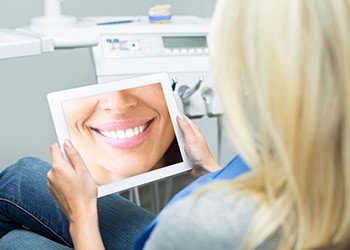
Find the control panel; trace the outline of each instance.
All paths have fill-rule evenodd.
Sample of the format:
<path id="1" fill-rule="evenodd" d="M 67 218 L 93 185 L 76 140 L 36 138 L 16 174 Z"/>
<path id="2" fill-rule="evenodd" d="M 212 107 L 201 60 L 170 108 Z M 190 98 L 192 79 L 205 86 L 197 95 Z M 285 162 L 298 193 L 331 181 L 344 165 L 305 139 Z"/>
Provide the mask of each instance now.
<path id="1" fill-rule="evenodd" d="M 150 35 L 119 35 L 108 34 L 100 36 L 103 53 L 105 58 L 141 57 L 178 56 L 201 56 L 205 55 L 208 56 L 209 52 L 206 40 L 206 36 L 172 36 Z"/>

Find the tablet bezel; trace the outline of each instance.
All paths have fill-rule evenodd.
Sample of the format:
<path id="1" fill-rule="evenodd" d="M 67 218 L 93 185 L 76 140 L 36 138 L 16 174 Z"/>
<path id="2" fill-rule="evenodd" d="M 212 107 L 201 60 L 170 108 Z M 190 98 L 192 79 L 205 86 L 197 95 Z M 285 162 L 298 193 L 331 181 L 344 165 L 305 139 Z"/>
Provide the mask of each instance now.
<path id="1" fill-rule="evenodd" d="M 140 174 L 115 182 L 100 186 L 98 186 L 98 197 L 102 197 L 114 193 L 122 191 L 174 175 L 187 171 L 191 169 L 188 159 L 184 151 L 184 139 L 181 131 L 176 121 L 178 110 L 168 74 L 164 73 L 159 73 L 150 75 L 126 79 L 100 84 L 95 84 L 77 88 L 65 90 L 49 93 L 47 96 L 54 125 L 60 147 L 63 149 L 63 144 L 65 139 L 70 139 L 62 103 L 66 101 L 102 94 L 109 92 L 145 86 L 157 83 L 161 84 L 175 134 L 178 142 L 179 148 L 183 161 L 178 163 Z M 67 159 L 65 152 L 62 150 L 63 156 Z"/>

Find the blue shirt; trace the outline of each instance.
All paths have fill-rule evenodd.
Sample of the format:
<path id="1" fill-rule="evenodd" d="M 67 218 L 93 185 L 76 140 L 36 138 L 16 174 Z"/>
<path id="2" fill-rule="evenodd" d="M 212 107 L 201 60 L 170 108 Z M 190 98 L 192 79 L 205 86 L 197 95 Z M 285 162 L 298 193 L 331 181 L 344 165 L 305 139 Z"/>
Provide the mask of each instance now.
<path id="1" fill-rule="evenodd" d="M 237 156 L 232 160 L 223 168 L 215 172 L 209 173 L 202 176 L 183 189 L 179 192 L 171 199 L 163 210 L 170 206 L 177 201 L 187 196 L 193 192 L 197 188 L 214 180 L 226 180 L 233 179 L 246 172 L 250 170 L 242 159 L 238 156 Z M 156 226 L 158 221 L 158 215 L 145 229 L 141 234 L 138 239 L 135 245 L 135 249 L 138 250 L 143 249 L 146 241 L 147 241 L 153 230 Z"/>

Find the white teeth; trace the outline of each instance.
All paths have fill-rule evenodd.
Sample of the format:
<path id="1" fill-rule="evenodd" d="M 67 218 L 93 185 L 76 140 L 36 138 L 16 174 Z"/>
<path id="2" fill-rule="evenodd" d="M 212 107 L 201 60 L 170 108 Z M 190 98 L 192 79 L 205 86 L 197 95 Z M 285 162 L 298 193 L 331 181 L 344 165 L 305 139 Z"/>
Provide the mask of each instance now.
<path id="1" fill-rule="evenodd" d="M 139 129 L 140 134 L 142 132 L 146 129 L 146 125 L 141 125 L 138 127 Z"/>
<path id="2" fill-rule="evenodd" d="M 112 137 L 111 131 L 106 131 L 106 136 L 108 137 Z"/>
<path id="3" fill-rule="evenodd" d="M 125 131 L 121 130 L 119 130 L 115 133 L 117 134 L 117 139 L 125 139 L 126 138 Z"/>
<path id="4" fill-rule="evenodd" d="M 111 131 L 104 130 L 100 130 L 99 133 L 109 138 L 116 139 L 125 139 L 134 137 L 141 133 L 146 129 L 147 125 L 145 124 L 132 128 L 131 128 L 124 130 L 109 130 Z"/>
<path id="5" fill-rule="evenodd" d="M 133 129 L 127 129 L 125 133 L 126 137 L 129 138 L 134 137 L 134 133 Z"/>
<path id="6" fill-rule="evenodd" d="M 116 131 L 110 131 L 110 136 L 113 138 L 117 139 L 117 135 Z"/>

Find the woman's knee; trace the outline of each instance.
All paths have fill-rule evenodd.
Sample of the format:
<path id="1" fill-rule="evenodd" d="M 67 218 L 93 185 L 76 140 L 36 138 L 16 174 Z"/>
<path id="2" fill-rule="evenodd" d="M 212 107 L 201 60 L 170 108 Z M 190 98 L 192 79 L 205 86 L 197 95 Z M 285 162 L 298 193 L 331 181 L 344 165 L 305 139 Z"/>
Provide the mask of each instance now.
<path id="1" fill-rule="evenodd" d="M 48 169 L 50 168 L 50 164 L 38 158 L 34 157 L 24 157 L 20 159 L 16 162 L 16 163 L 9 167 L 15 166 L 16 167 L 20 167 L 26 169 L 32 169 L 39 170 L 45 168 L 43 169 Z"/>
<path id="2" fill-rule="evenodd" d="M 6 190 L 10 192 L 14 192 L 18 191 L 22 189 L 30 189 L 34 187 L 39 187 L 47 184 L 47 173 L 50 169 L 50 165 L 46 162 L 34 157 L 24 157 L 19 160 L 14 164 L 8 167 L 0 173 L 0 193 L 6 193 Z"/>
<path id="3" fill-rule="evenodd" d="M 7 175 L 9 174 L 17 176 L 25 176 L 29 175 L 30 176 L 37 175 L 41 175 L 46 172 L 46 173 L 49 171 L 50 167 L 49 163 L 46 162 L 38 158 L 32 157 L 24 157 L 22 158 L 12 165 L 8 167 L 0 174 L 0 179 L 3 175 Z"/>

